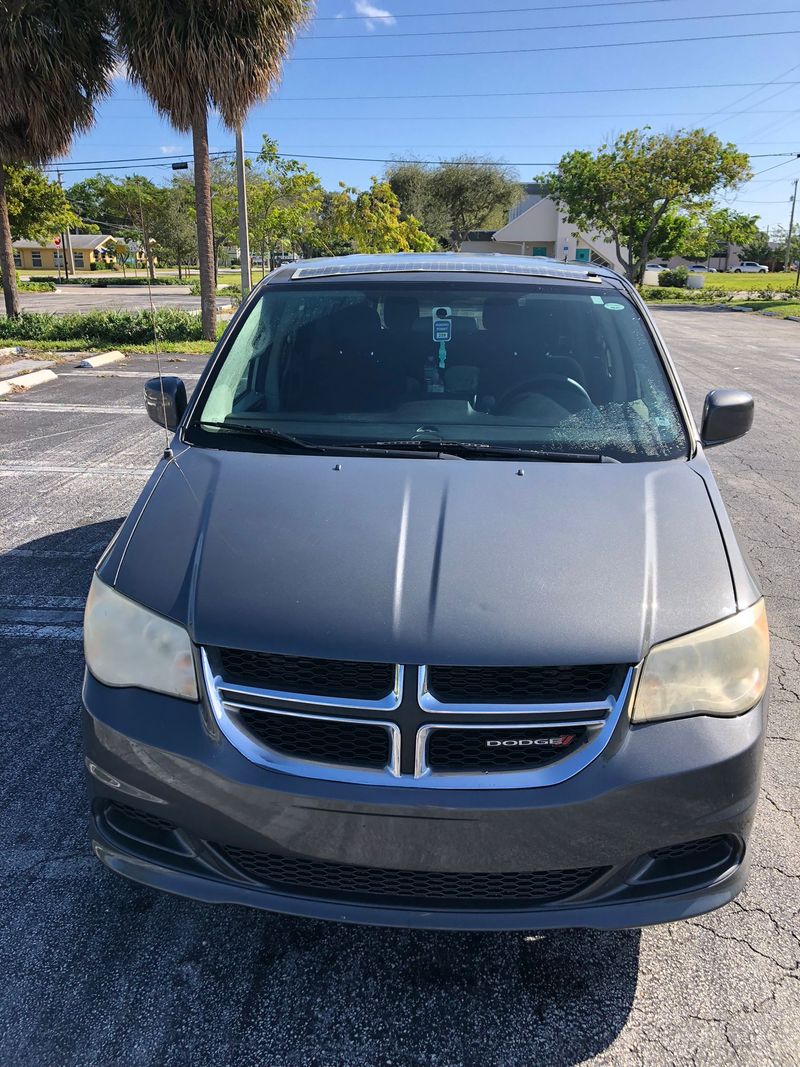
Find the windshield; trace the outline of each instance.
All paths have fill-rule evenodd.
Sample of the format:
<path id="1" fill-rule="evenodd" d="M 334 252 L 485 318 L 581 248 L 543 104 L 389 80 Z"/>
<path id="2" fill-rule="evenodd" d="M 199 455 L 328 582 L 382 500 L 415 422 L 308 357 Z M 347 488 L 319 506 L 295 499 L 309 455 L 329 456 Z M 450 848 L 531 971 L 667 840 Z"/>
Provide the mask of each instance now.
<path id="1" fill-rule="evenodd" d="M 687 454 L 687 439 L 673 393 L 642 317 L 633 304 L 615 288 L 596 283 L 487 282 L 481 280 L 385 282 L 360 279 L 318 283 L 296 282 L 267 286 L 244 317 L 225 355 L 206 384 L 185 436 L 190 441 L 222 448 L 327 447 L 435 448 L 437 442 L 462 445 L 461 451 L 495 448 L 496 455 L 526 450 L 631 460 L 674 458 Z"/>

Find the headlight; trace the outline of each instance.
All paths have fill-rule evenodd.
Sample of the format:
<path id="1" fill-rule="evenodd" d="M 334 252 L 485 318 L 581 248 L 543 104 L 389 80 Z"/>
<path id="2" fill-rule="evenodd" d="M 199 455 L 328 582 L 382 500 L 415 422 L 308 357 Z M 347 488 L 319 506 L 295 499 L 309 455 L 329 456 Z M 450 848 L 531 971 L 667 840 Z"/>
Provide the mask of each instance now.
<path id="1" fill-rule="evenodd" d="M 86 605 L 84 624 L 84 647 L 86 663 L 93 676 L 103 684 L 120 687 L 134 686 L 196 701 L 198 694 L 190 638 L 182 627 L 144 608 L 106 585 L 94 575 Z"/>
<path id="2" fill-rule="evenodd" d="M 769 640 L 765 608 L 762 600 L 751 607 L 713 625 L 653 647 L 646 658 L 635 698 L 632 719 L 641 722 L 694 715 L 735 716 L 750 710 L 764 695 L 767 683 L 769 656 Z"/>

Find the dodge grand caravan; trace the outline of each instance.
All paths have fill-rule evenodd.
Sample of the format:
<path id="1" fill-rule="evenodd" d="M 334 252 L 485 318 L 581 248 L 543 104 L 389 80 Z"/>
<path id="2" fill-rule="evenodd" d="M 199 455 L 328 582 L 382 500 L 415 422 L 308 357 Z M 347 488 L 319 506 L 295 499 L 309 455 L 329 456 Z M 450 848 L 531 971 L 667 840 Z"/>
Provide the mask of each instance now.
<path id="1" fill-rule="evenodd" d="M 94 852 L 110 868 L 140 883 L 203 900 L 355 922 L 460 929 L 639 926 L 694 915 L 731 901 L 745 883 L 767 708 L 768 636 L 762 595 L 737 544 L 703 450 L 745 434 L 752 421 L 752 398 L 723 388 L 708 395 L 699 433 L 662 341 L 633 287 L 607 269 L 522 257 L 399 254 L 298 262 L 277 269 L 244 301 L 189 400 L 179 378 L 154 379 L 144 387 L 147 411 L 174 435 L 137 504 L 98 563 L 86 606 L 84 719 Z"/>

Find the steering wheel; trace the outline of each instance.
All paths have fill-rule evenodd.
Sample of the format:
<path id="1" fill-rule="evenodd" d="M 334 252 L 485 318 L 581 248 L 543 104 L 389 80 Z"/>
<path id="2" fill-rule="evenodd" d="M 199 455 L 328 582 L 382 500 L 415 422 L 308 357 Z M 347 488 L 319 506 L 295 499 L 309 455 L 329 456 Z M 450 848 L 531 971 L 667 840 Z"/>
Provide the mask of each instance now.
<path id="1" fill-rule="evenodd" d="M 572 414 L 585 409 L 594 407 L 593 401 L 583 386 L 574 379 L 551 374 L 545 374 L 529 378 L 512 386 L 498 399 L 493 410 L 493 414 L 510 414 L 507 410 L 521 396 L 532 393 L 538 393 L 549 397 Z"/>

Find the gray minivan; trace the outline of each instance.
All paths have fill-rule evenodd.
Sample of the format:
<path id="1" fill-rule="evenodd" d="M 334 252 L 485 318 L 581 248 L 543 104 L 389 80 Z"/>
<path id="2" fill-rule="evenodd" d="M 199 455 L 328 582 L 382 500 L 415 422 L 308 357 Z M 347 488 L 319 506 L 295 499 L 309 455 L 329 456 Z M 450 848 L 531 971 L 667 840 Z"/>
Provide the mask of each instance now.
<path id="1" fill-rule="evenodd" d="M 744 887 L 768 702 L 768 633 L 762 596 L 734 536 L 703 450 L 743 435 L 752 423 L 753 399 L 733 389 L 709 393 L 699 435 L 664 345 L 635 289 L 609 269 L 528 257 L 398 254 L 305 261 L 278 268 L 242 304 L 189 401 L 179 378 L 154 379 L 144 387 L 147 410 L 174 435 L 139 500 L 98 564 L 86 606 L 84 720 L 94 852 L 108 867 L 140 883 L 203 900 L 353 922 L 461 929 L 636 926 L 692 916 L 728 902 Z"/>

